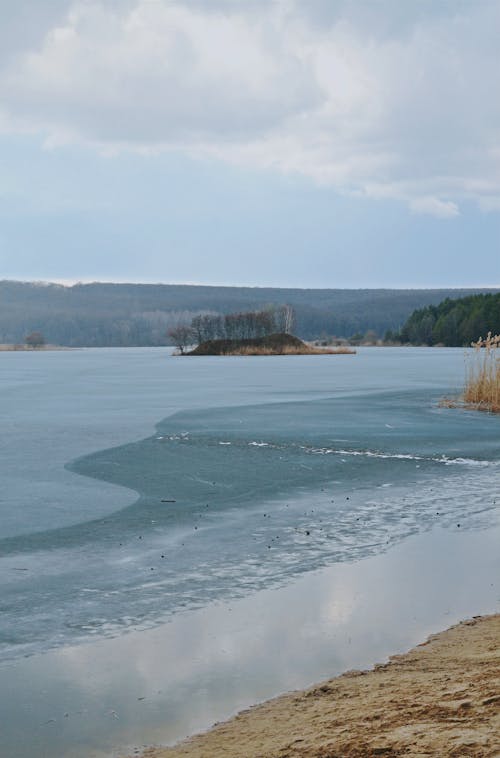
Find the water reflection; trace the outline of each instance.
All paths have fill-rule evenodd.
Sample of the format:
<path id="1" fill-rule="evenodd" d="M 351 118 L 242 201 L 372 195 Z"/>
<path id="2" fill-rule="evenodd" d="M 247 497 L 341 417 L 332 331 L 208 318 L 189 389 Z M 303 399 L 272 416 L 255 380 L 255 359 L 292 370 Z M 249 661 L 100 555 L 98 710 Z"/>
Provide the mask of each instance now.
<path id="1" fill-rule="evenodd" d="M 4 755 L 25 758 L 33 755 L 72 758 L 115 756 L 127 748 L 155 742 L 168 743 L 206 727 L 255 702 L 355 667 L 366 667 L 422 640 L 426 635 L 469 615 L 498 610 L 500 597 L 499 512 L 488 513 L 489 528 L 440 530 L 411 538 L 387 553 L 355 563 L 337 565 L 305 575 L 286 587 L 263 591 L 237 601 L 214 603 L 202 609 L 177 615 L 172 622 L 156 629 L 71 648 L 21 661 L 1 668 L 3 691 L 11 694 L 2 704 L 3 743 Z"/>

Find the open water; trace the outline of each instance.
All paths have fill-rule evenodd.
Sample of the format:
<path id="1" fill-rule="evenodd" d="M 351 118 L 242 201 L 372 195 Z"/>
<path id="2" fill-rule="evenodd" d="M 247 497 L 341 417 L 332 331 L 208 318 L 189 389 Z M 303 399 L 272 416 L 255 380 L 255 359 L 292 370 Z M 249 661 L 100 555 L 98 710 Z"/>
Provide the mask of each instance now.
<path id="1" fill-rule="evenodd" d="M 0 354 L 0 612 L 0 674 L 18 694 L 18 704 L 27 698 L 19 683 L 26 675 L 47 683 L 46 651 L 85 650 L 89 642 L 159 628 L 197 612 L 204 614 L 219 604 L 244 603 L 282 588 L 285 593 L 320 570 L 375 561 L 398 546 L 395 556 L 426 534 L 491 533 L 499 513 L 500 417 L 438 405 L 441 397 L 459 392 L 464 373 L 464 350 L 376 348 L 360 350 L 357 355 L 218 358 L 174 358 L 161 349 L 124 349 Z M 37 732 L 44 718 L 40 704 L 31 703 L 29 710 L 37 724 L 23 748 L 18 735 L 27 731 L 13 719 L 9 757 L 29 755 L 36 741 L 43 755 L 68 755 L 79 739 L 75 732 L 57 730 L 44 741 Z M 248 689 L 231 701 L 241 704 L 305 682 L 294 674 L 265 688 Z M 480 611 L 495 610 L 497 587 L 488 582 L 493 589 L 482 598 Z M 177 738 L 192 726 L 184 710 L 179 727 L 161 738 Z M 460 605 L 460 612 L 474 611 L 475 584 Z M 337 581 L 340 603 L 350 582 Z M 95 751 L 106 733 L 94 727 Z M 107 696 L 121 686 L 109 676 Z M 90 755 L 88 736 L 81 740 L 83 755 Z M 43 705 L 55 708 L 55 693 Z M 206 725 L 202 715 L 192 723 Z"/>

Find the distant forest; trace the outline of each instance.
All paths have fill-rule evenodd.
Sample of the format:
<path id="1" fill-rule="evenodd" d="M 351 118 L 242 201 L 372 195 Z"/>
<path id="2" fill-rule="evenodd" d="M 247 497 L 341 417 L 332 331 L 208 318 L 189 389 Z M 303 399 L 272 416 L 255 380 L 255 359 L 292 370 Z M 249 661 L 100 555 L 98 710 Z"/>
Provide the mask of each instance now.
<path id="1" fill-rule="evenodd" d="M 42 334 L 46 342 L 66 346 L 150 346 L 172 344 L 167 332 L 180 324 L 189 325 L 197 315 L 223 316 L 230 313 L 258 310 L 286 305 L 292 306 L 295 319 L 294 332 L 303 339 L 313 339 L 333 336 L 349 338 L 353 335 L 364 335 L 369 331 L 382 338 L 388 329 L 398 333 L 413 311 L 437 304 L 446 298 L 498 290 L 476 289 L 463 290 L 315 289 L 297 289 L 106 283 L 77 284 L 73 286 L 7 281 L 0 281 L 0 343 L 22 343 L 27 335 L 36 331 Z"/>
<path id="2" fill-rule="evenodd" d="M 447 346 L 470 346 L 471 342 L 476 341 L 481 337 L 485 337 L 490 330 L 493 334 L 500 334 L 500 293 L 495 294 L 479 294 L 457 299 L 448 298 L 438 305 L 431 305 L 415 311 L 409 318 L 399 333 L 394 335 L 388 334 L 388 338 L 405 343 L 430 345 L 441 344 Z"/>

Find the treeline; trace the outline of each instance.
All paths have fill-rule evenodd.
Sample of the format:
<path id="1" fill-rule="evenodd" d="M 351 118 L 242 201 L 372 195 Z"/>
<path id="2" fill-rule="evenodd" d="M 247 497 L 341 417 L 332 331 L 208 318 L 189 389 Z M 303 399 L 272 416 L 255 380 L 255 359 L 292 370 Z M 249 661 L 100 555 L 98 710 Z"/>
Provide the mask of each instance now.
<path id="1" fill-rule="evenodd" d="M 190 325 L 181 324 L 168 330 L 168 337 L 181 353 L 184 353 L 187 347 L 195 343 L 200 345 L 217 341 L 232 341 L 240 342 L 246 340 L 258 339 L 277 334 L 291 334 L 294 321 L 294 313 L 292 307 L 286 306 L 272 307 L 257 311 L 241 312 L 223 315 L 198 315 L 193 318 Z"/>
<path id="2" fill-rule="evenodd" d="M 221 339 L 236 340 L 258 338 L 275 333 L 291 333 L 294 322 L 294 313 L 291 307 L 286 305 L 257 311 L 252 311 L 221 315 L 198 315 L 191 320 L 191 331 L 193 340 L 199 344 L 207 341 Z"/>
<path id="3" fill-rule="evenodd" d="M 500 293 L 495 294 L 479 294 L 457 299 L 446 298 L 440 305 L 433 305 L 414 311 L 408 319 L 399 333 L 386 333 L 386 341 L 399 341 L 405 344 L 421 345 L 468 346 L 480 337 L 485 337 L 490 330 L 494 335 L 500 333 Z"/>
<path id="4" fill-rule="evenodd" d="M 295 316 L 294 333 L 306 340 L 335 336 L 348 338 L 355 334 L 364 335 L 370 330 L 380 337 L 388 330 L 398 331 L 415 309 L 437 304 L 446 298 L 472 294 L 487 290 L 387 290 L 295 289 L 175 285 L 91 283 L 68 286 L 7 281 L 0 281 L 0 343 L 22 343 L 26 335 L 38 330 L 48 343 L 70 346 L 145 346 L 171 344 L 166 332 L 180 324 L 189 324 L 197 316 L 224 317 L 229 314 L 266 310 L 273 307 L 292 306 Z"/>

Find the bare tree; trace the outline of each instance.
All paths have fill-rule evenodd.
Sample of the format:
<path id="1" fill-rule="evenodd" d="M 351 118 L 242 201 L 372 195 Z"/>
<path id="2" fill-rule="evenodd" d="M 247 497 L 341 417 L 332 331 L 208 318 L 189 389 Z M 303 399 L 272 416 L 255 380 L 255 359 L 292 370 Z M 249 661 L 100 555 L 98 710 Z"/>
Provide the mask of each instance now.
<path id="1" fill-rule="evenodd" d="M 45 339 L 42 333 L 38 331 L 33 331 L 25 337 L 25 341 L 26 345 L 34 349 L 41 347 L 45 344 Z"/>
<path id="2" fill-rule="evenodd" d="M 199 343 L 211 340 L 220 339 L 240 340 L 263 337 L 276 332 L 292 333 L 294 318 L 293 307 L 286 305 L 277 307 L 271 306 L 259 311 L 253 311 L 233 313 L 223 315 L 198 315 L 192 319 L 191 324 L 192 338 Z"/>
<path id="3" fill-rule="evenodd" d="M 203 317 L 201 314 L 194 317 L 191 322 L 191 328 L 193 333 L 193 337 L 199 345 L 203 340 L 204 333 L 203 322 Z"/>
<path id="4" fill-rule="evenodd" d="M 289 334 L 291 334 L 293 329 L 295 317 L 293 308 L 289 305 L 283 305 L 275 309 L 275 319 L 277 331 Z"/>
<path id="5" fill-rule="evenodd" d="M 291 334 L 294 326 L 295 320 L 295 314 L 293 308 L 289 305 L 283 306 L 284 310 L 285 333 Z"/>
<path id="6" fill-rule="evenodd" d="M 168 330 L 167 335 L 173 343 L 178 349 L 181 354 L 183 354 L 188 346 L 192 344 L 194 335 L 192 328 L 186 325 L 179 325 Z"/>

